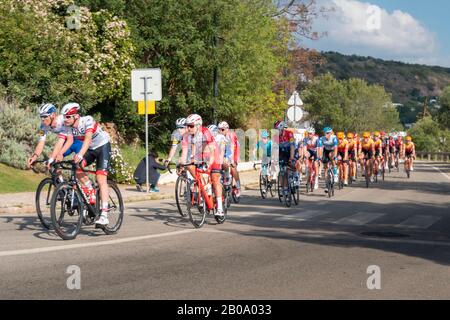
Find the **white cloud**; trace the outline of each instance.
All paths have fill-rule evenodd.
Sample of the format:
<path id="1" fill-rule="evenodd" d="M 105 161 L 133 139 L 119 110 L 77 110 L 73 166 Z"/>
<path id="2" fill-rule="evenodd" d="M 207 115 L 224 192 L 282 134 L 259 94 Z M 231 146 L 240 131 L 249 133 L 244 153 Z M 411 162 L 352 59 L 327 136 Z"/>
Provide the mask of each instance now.
<path id="1" fill-rule="evenodd" d="M 391 13 L 380 7 L 369 3 L 352 0 L 320 0 L 318 4 L 328 7 L 334 7 L 335 11 L 328 14 L 328 19 L 318 19 L 313 28 L 328 32 L 328 36 L 316 42 L 307 42 L 307 44 L 320 50 L 331 50 L 349 54 L 369 55 L 387 59 L 392 59 L 404 61 L 431 64 L 449 64 L 449 59 L 441 57 L 437 36 L 408 13 L 396 9 Z"/>

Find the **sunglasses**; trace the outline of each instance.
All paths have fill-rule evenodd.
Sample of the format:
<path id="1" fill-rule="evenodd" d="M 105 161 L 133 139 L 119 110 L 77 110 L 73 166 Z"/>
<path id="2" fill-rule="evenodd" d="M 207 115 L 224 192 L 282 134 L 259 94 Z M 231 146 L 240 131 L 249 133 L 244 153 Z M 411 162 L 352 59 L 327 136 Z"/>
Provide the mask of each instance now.
<path id="1" fill-rule="evenodd" d="M 227 129 L 222 128 L 218 130 L 222 131 L 225 131 Z"/>
<path id="2" fill-rule="evenodd" d="M 331 134 L 331 132 L 327 132 L 326 135 Z"/>
<path id="3" fill-rule="evenodd" d="M 74 115 L 67 115 L 63 117 L 66 119 L 70 119 L 74 117 Z"/>
<path id="4" fill-rule="evenodd" d="M 50 117 L 49 115 L 45 116 L 40 116 L 41 120 L 44 120 Z"/>
<path id="5" fill-rule="evenodd" d="M 189 128 L 193 128 L 196 126 L 194 124 L 190 124 L 186 126 Z"/>

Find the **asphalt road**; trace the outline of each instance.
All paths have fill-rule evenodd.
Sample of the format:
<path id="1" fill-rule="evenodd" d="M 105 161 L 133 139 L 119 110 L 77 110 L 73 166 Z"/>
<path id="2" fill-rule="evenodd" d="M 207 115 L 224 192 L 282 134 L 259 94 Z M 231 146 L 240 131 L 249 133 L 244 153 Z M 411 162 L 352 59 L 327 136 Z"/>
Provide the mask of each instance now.
<path id="1" fill-rule="evenodd" d="M 416 164 L 412 178 L 407 180 L 404 173 L 392 173 L 386 181 L 365 189 L 362 182 L 340 191 L 331 199 L 326 198 L 322 190 L 310 195 L 301 194 L 301 203 L 289 209 L 282 206 L 277 199 L 262 200 L 257 189 L 244 191 L 240 205 L 232 205 L 228 222 L 218 226 L 212 217 L 207 217 L 207 223 L 202 229 L 194 229 L 188 220 L 179 216 L 172 200 L 128 203 L 123 227 L 117 235 L 110 236 L 86 226 L 75 241 L 61 241 L 54 233 L 43 230 L 34 215 L 0 216 L 0 299 L 294 299 L 450 299 L 450 165 L 434 164 Z M 379 285 L 379 289 L 370 290 L 367 285 L 370 265 L 379 267 L 379 281 L 371 282 Z M 79 267 L 80 281 L 71 282 L 74 275 L 66 272 L 71 265 Z M 80 284 L 80 289 L 68 289 L 68 277 L 72 284 Z"/>

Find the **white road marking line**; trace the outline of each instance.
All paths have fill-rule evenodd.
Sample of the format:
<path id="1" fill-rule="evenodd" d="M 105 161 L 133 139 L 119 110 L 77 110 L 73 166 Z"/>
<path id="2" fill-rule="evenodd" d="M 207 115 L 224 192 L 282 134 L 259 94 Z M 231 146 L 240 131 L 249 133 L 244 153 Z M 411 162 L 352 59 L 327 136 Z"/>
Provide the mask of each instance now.
<path id="1" fill-rule="evenodd" d="M 418 215 L 414 215 L 401 223 L 396 225 L 396 227 L 403 228 L 418 228 L 427 229 L 438 221 L 441 220 L 441 217 L 432 216 Z"/>
<path id="2" fill-rule="evenodd" d="M 450 180 L 450 176 L 445 173 L 438 168 L 431 165 L 426 164 L 422 164 L 424 165 L 432 168 L 439 172 L 446 178 L 449 180 Z"/>
<path id="3" fill-rule="evenodd" d="M 0 257 L 35 254 L 38 253 L 52 252 L 57 251 L 92 247 L 110 245 L 150 239 L 164 237 L 172 236 L 190 233 L 195 232 L 201 232 L 200 230 L 192 229 L 184 230 L 164 233 L 142 236 L 130 237 L 113 240 L 95 242 L 93 243 L 87 243 L 66 245 L 47 247 L 28 249 L 18 250 L 0 251 Z"/>
<path id="4" fill-rule="evenodd" d="M 275 219 L 275 220 L 280 221 L 304 221 L 313 218 L 330 213 L 325 211 L 311 210 L 307 210 L 309 211 L 306 211 L 294 214 L 288 214 L 284 216 Z"/>
<path id="5" fill-rule="evenodd" d="M 345 217 L 333 223 L 343 225 L 364 225 L 385 215 L 386 214 L 380 213 L 374 213 L 362 212 L 351 216 Z"/>

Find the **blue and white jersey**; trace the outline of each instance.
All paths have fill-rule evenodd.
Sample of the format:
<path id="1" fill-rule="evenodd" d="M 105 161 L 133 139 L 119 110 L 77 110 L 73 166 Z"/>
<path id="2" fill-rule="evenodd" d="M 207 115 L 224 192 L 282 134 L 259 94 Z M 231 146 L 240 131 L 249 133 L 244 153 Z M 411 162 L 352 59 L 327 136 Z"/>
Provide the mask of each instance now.
<path id="1" fill-rule="evenodd" d="M 46 126 L 42 124 L 40 125 L 39 132 L 39 141 L 45 141 L 46 137 L 49 132 L 52 132 L 64 138 L 66 136 L 65 132 L 64 119 L 63 115 L 58 115 L 56 118 L 56 127 Z"/>
<path id="2" fill-rule="evenodd" d="M 338 140 L 336 136 L 331 134 L 330 139 L 331 140 L 327 140 L 326 136 L 322 136 L 320 139 L 324 149 L 328 151 L 330 151 L 334 150 L 334 148 L 338 146 Z"/>
<path id="3" fill-rule="evenodd" d="M 314 136 L 312 139 L 308 137 L 305 137 L 303 141 L 303 145 L 306 146 L 307 150 L 310 151 L 316 152 L 318 148 L 320 148 L 323 146 L 322 141 L 318 136 Z"/>
<path id="4" fill-rule="evenodd" d="M 262 155 L 264 158 L 268 157 L 269 159 L 272 155 L 272 140 L 269 140 L 265 143 L 261 140 L 257 142 L 256 146 L 257 150 L 262 149 Z"/>

